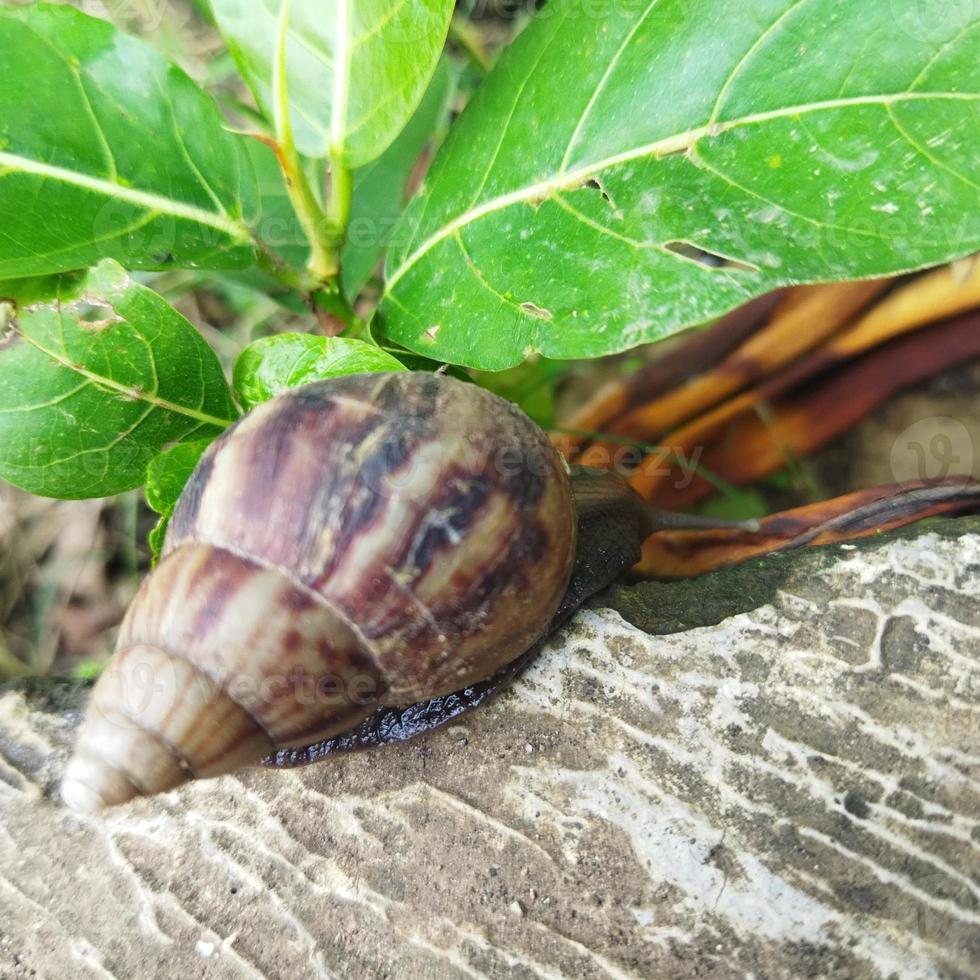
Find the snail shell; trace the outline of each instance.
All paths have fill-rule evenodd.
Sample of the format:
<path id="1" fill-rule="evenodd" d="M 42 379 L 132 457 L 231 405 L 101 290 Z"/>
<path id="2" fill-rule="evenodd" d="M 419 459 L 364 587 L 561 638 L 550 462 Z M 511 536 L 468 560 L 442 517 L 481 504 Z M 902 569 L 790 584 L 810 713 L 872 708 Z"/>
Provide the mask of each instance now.
<path id="1" fill-rule="evenodd" d="M 275 750 L 309 744 L 349 729 L 380 705 L 404 705 L 450 693 L 491 674 L 527 649 L 545 630 L 566 591 L 575 551 L 575 514 L 567 471 L 542 431 L 513 405 L 473 385 L 426 373 L 348 376 L 296 389 L 255 409 L 210 447 L 192 477 L 171 520 L 161 563 L 143 584 L 124 620 L 113 659 L 97 684 L 61 789 L 72 807 L 86 811 L 174 788 L 190 778 L 216 776 L 256 762 Z"/>

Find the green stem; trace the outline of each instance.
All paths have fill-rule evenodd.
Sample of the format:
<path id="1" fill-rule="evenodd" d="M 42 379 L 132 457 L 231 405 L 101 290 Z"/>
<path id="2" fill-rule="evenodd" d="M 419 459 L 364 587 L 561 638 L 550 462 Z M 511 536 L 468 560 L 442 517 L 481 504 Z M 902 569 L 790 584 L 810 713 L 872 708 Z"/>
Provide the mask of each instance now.
<path id="1" fill-rule="evenodd" d="M 342 240 L 334 224 L 322 208 L 307 178 L 299 156 L 291 144 L 287 147 L 279 144 L 283 154 L 280 158 L 290 199 L 305 233 L 311 244 L 311 252 L 308 268 L 319 283 L 328 283 L 336 280 L 340 266 L 340 247 Z"/>
<path id="2" fill-rule="evenodd" d="M 346 239 L 351 213 L 353 191 L 353 173 L 343 162 L 339 153 L 330 153 L 331 178 L 329 196 L 326 213 L 326 218 L 337 241 L 341 246 Z"/>
<path id="3" fill-rule="evenodd" d="M 311 254 L 308 266 L 309 270 L 319 283 L 335 285 L 339 271 L 339 250 L 342 239 L 337 236 L 334 225 L 325 213 L 310 184 L 294 141 L 289 105 L 286 54 L 290 5 L 289 0 L 284 0 L 281 10 L 274 76 L 274 107 L 277 157 L 283 172 L 289 197 L 302 227 L 311 244 Z"/>
<path id="4" fill-rule="evenodd" d="M 308 294 L 316 288 L 317 284 L 313 277 L 295 268 L 287 263 L 260 238 L 257 233 L 253 233 L 253 239 L 257 247 L 256 260 L 256 265 L 268 276 L 289 289 L 304 294 Z"/>

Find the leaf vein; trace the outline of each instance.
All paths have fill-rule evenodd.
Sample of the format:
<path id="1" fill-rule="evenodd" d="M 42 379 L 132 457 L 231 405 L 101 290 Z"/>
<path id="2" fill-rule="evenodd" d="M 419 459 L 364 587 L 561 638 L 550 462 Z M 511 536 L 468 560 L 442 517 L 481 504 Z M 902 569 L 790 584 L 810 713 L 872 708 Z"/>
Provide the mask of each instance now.
<path id="1" fill-rule="evenodd" d="M 980 19 L 973 21 L 967 25 L 937 51 L 933 55 L 926 63 L 918 74 L 908 87 L 912 89 L 921 82 L 930 69 L 952 48 L 956 46 L 966 35 L 976 28 L 980 26 Z"/>
<path id="2" fill-rule="evenodd" d="M 393 6 L 373 25 L 366 31 L 351 40 L 351 50 L 353 51 L 369 41 L 376 36 L 403 11 L 408 4 L 410 0 L 399 0 L 399 2 Z"/>
<path id="3" fill-rule="evenodd" d="M 920 144 L 907 130 L 902 124 L 896 115 L 893 108 L 889 105 L 886 110 L 895 129 L 914 151 L 929 161 L 935 166 L 945 171 L 968 186 L 980 191 L 980 183 L 975 182 L 956 170 L 934 155 L 925 147 Z"/>
<path id="4" fill-rule="evenodd" d="M 194 160 L 191 155 L 176 117 L 173 103 L 166 98 L 166 94 L 160 86 L 158 78 L 157 86 L 163 101 L 167 106 L 168 113 L 179 150 L 183 158 L 196 177 L 199 183 L 208 195 L 215 207 L 217 213 L 230 220 L 228 213 L 223 202 Z"/>
<path id="5" fill-rule="evenodd" d="M 551 199 L 560 207 L 581 223 L 605 235 L 618 240 L 638 250 L 646 250 L 659 247 L 654 243 L 637 240 L 614 231 L 608 227 L 584 214 L 564 198 L 561 192 L 556 192 Z"/>
<path id="6" fill-rule="evenodd" d="M 513 102 L 507 119 L 500 128 L 501 134 L 481 181 L 472 198 L 471 206 L 475 204 L 484 190 L 506 140 L 507 131 L 520 103 L 522 97 L 527 87 L 558 34 L 558 28 L 562 22 L 557 18 L 555 28 L 551 36 L 543 46 L 534 62 L 528 69 L 524 78 L 513 95 Z"/>
<path id="7" fill-rule="evenodd" d="M 74 388 L 57 396 L 46 402 L 0 409 L 0 415 L 22 414 L 41 410 L 59 405 L 90 386 L 91 382 L 86 380 Z"/>
<path id="8" fill-rule="evenodd" d="M 44 177 L 112 198 L 118 199 L 137 206 L 217 229 L 236 241 L 243 243 L 251 239 L 248 230 L 243 223 L 155 193 L 124 187 L 116 183 L 58 166 L 48 164 L 15 154 L 0 151 L 0 164 L 10 168 L 10 172 L 23 173 Z"/>
<path id="9" fill-rule="evenodd" d="M 692 157 L 698 165 L 714 175 L 740 192 L 755 198 L 766 204 L 776 208 L 788 215 L 822 229 L 843 231 L 851 234 L 888 241 L 888 237 L 876 232 L 851 226 L 825 222 L 789 208 L 783 204 L 739 183 L 728 175 L 709 163 L 693 150 Z"/>
<path id="10" fill-rule="evenodd" d="M 347 124 L 349 77 L 350 73 L 350 39 L 348 35 L 349 23 L 349 0 L 336 0 L 336 30 L 337 44 L 332 107 L 330 139 L 332 152 L 342 156 L 345 146 L 345 135 Z"/>
<path id="11" fill-rule="evenodd" d="M 454 238 L 463 256 L 467 266 L 479 284 L 487 291 L 498 298 L 502 304 L 509 306 L 523 318 L 530 320 L 535 318 L 518 304 L 501 293 L 489 283 L 462 241 L 461 235 L 457 231 Z"/>
<path id="12" fill-rule="evenodd" d="M 74 362 L 66 354 L 61 354 L 46 347 L 34 337 L 21 330 L 20 335 L 40 352 L 64 367 L 78 374 L 95 385 L 120 395 L 129 400 L 144 401 L 155 407 L 189 417 L 206 424 L 221 428 L 227 428 L 233 420 L 219 418 L 162 398 L 157 394 L 121 383 L 112 378 L 101 376 Z"/>
<path id="13" fill-rule="evenodd" d="M 796 0 L 765 28 L 734 67 L 721 87 L 709 118 L 709 125 L 715 123 L 725 97 L 737 77 L 756 53 L 785 21 L 808 0 Z"/>

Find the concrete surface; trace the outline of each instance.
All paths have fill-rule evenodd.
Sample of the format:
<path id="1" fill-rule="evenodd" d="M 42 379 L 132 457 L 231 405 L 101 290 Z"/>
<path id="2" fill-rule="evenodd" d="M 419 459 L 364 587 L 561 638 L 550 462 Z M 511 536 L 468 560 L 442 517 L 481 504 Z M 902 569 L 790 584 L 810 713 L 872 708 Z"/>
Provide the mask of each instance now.
<path id="1" fill-rule="evenodd" d="M 295 772 L 249 771 L 85 819 L 63 810 L 55 793 L 86 689 L 66 682 L 22 682 L 0 692 L 0 970 L 2 978 L 399 978 L 968 978 L 980 969 L 980 521 L 939 522 L 873 541 L 770 558 L 690 583 L 615 589 L 601 605 L 579 615 L 508 694 L 454 726 L 402 747 L 344 758 Z"/>

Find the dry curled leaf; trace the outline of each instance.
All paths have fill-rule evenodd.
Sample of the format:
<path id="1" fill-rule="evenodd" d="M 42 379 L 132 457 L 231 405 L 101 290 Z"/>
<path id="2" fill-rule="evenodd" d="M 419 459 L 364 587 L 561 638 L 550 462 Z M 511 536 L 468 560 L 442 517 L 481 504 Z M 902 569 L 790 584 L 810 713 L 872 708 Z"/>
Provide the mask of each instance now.
<path id="1" fill-rule="evenodd" d="M 980 483 L 960 477 L 866 489 L 833 499 L 772 515 L 761 521 L 758 532 L 739 530 L 660 531 L 650 536 L 644 544 L 641 562 L 633 569 L 637 574 L 657 578 L 689 578 L 765 554 L 805 546 L 824 545 L 848 541 L 904 526 L 931 517 L 980 509 Z"/>

